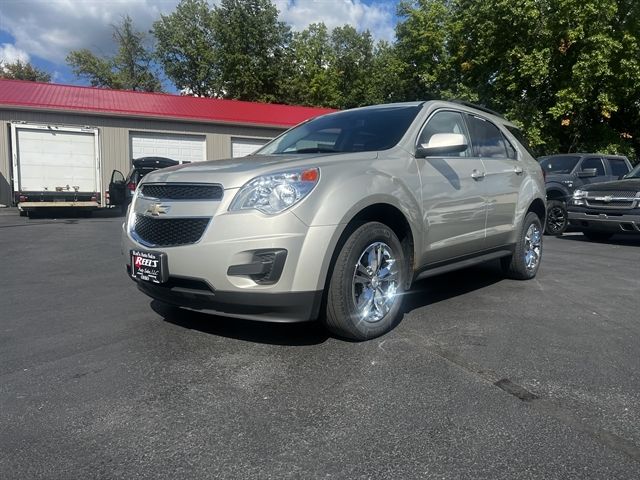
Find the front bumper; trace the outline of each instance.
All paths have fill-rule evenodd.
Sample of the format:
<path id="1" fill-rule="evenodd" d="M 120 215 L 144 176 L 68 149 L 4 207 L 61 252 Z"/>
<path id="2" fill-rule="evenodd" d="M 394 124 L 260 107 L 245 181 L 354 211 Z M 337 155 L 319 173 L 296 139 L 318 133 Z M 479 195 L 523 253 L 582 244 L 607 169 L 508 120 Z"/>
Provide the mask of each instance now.
<path id="1" fill-rule="evenodd" d="M 640 212 L 638 209 L 628 210 L 610 210 L 604 211 L 591 208 L 585 208 L 570 206 L 568 213 L 569 225 L 573 228 L 583 231 L 602 231 L 614 233 L 640 233 Z"/>
<path id="2" fill-rule="evenodd" d="M 277 322 L 288 322 L 314 320 L 318 316 L 328 265 L 340 231 L 337 225 L 308 227 L 291 212 L 270 217 L 254 211 L 231 213 L 223 211 L 213 216 L 202 238 L 194 244 L 171 247 L 149 247 L 138 242 L 129 233 L 127 224 L 123 224 L 122 251 L 129 272 L 131 249 L 166 253 L 169 281 L 165 284 L 154 284 L 137 280 L 138 288 L 150 297 L 169 304 L 225 316 Z M 246 269 L 231 267 L 255 265 L 256 254 L 266 250 L 286 250 L 286 259 L 276 282 L 261 283 Z"/>

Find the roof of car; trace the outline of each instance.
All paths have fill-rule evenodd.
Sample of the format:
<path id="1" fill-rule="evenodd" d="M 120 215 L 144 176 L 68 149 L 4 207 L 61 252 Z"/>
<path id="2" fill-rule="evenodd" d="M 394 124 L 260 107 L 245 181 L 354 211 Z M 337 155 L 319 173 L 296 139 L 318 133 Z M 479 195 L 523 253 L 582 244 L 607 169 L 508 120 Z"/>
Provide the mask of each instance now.
<path id="1" fill-rule="evenodd" d="M 188 96 L 162 93 L 152 93 L 81 86 L 77 86 L 16 80 L 0 79 L 0 108 L 6 107 L 52 111 L 74 111 L 100 115 L 138 117 L 188 121 L 267 126 L 289 127 L 306 120 L 336 110 L 325 108 L 307 107 Z"/>

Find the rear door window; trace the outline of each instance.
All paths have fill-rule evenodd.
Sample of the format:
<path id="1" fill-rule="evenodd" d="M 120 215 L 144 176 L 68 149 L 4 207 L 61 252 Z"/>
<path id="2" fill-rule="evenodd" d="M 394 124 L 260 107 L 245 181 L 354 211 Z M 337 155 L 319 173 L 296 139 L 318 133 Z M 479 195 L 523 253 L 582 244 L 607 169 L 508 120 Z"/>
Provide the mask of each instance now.
<path id="1" fill-rule="evenodd" d="M 613 158 L 609 158 L 608 160 L 611 168 L 612 176 L 616 177 L 620 177 L 627 174 L 629 171 L 629 169 L 626 162 L 622 159 Z"/>
<path id="2" fill-rule="evenodd" d="M 485 158 L 515 158 L 515 151 L 511 145 L 509 145 L 511 152 L 510 156 L 507 146 L 507 141 L 497 126 L 485 119 L 472 115 L 467 114 L 467 120 L 473 147 L 474 156 Z"/>

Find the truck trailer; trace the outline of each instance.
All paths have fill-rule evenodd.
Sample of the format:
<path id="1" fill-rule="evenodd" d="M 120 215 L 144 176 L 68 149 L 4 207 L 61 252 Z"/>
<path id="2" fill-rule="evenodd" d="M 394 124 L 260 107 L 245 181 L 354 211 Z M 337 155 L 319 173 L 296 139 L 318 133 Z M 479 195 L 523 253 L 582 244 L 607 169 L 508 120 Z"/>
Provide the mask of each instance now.
<path id="1" fill-rule="evenodd" d="M 71 209 L 91 211 L 106 205 L 103 200 L 105 196 L 102 190 L 101 170 L 98 141 L 98 129 L 89 127 L 73 127 L 50 125 L 34 125 L 16 122 L 11 124 L 13 181 L 14 201 L 22 214 L 49 209 Z"/>

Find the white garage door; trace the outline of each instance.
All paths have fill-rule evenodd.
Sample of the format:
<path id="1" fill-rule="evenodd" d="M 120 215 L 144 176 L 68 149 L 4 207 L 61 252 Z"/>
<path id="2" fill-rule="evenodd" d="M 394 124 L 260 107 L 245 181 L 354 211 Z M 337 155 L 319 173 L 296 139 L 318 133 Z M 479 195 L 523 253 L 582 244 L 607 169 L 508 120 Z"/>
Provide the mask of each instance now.
<path id="1" fill-rule="evenodd" d="M 166 134 L 154 133 L 133 132 L 130 134 L 132 158 L 135 159 L 143 157 L 156 156 L 164 157 L 179 161 L 180 163 L 193 162 L 197 162 L 206 160 L 206 144 L 204 136 L 192 135 Z"/>
<path id="2" fill-rule="evenodd" d="M 243 157 L 251 154 L 261 146 L 265 144 L 268 140 L 259 139 L 239 138 L 232 138 L 232 157 Z"/>

